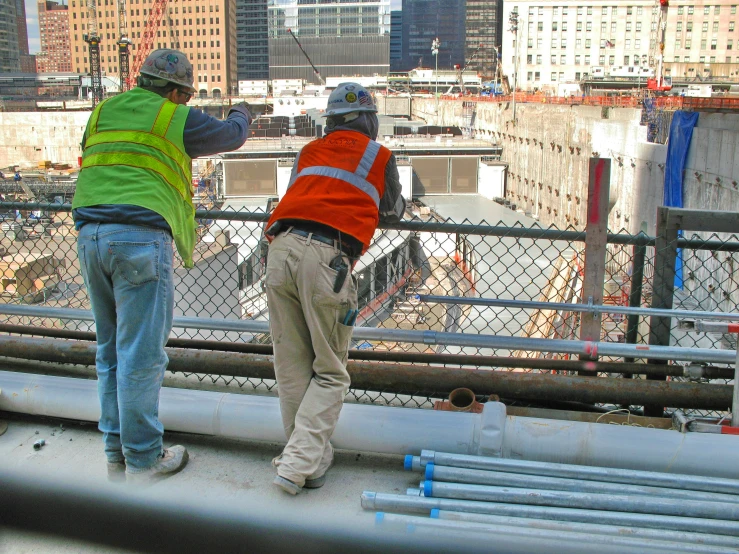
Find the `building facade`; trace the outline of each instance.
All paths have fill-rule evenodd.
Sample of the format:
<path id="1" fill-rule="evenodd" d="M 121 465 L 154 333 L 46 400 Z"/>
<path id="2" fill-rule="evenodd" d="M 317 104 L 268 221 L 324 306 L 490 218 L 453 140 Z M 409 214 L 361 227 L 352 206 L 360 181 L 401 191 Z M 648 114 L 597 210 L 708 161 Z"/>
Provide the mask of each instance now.
<path id="1" fill-rule="evenodd" d="M 465 61 L 465 0 L 402 0 L 402 70 L 407 71 L 417 67 L 435 67 L 437 61 L 432 54 L 432 43 L 435 38 L 439 38 L 438 69 L 450 69 L 459 64 L 463 65 Z"/>
<path id="2" fill-rule="evenodd" d="M 193 65 L 195 81 L 194 85 L 202 97 L 236 94 L 238 90 L 237 65 L 236 16 L 236 0 L 181 0 L 169 3 L 155 35 L 152 48 L 175 48 L 186 54 Z M 97 16 L 102 73 L 114 78 L 118 77 L 118 53 L 116 43 L 118 33 L 117 0 L 97 0 L 98 11 Z M 73 72 L 89 73 L 88 46 L 82 38 L 88 31 L 88 13 L 86 0 L 69 0 L 69 18 Z M 127 32 L 131 42 L 131 66 L 137 53 L 153 4 L 152 0 L 127 0 Z"/>
<path id="3" fill-rule="evenodd" d="M 38 73 L 72 72 L 71 45 L 69 35 L 69 27 L 68 6 L 50 0 L 38 2 L 38 15 L 41 51 L 36 55 L 36 69 Z"/>
<path id="4" fill-rule="evenodd" d="M 505 1 L 503 17 L 507 21 L 510 13 L 517 10 L 519 21 L 517 37 L 506 26 L 503 35 L 503 70 L 513 84 L 515 74 L 519 88 L 526 90 L 539 89 L 553 91 L 562 83 L 579 81 L 597 74 L 610 75 L 642 74 L 646 77 L 656 66 L 658 55 L 660 10 L 656 2 L 632 0 L 609 2 L 584 1 L 551 3 L 532 0 Z M 687 64 L 702 64 L 702 75 L 692 65 L 694 78 L 723 72 L 721 65 L 739 63 L 739 33 L 736 29 L 738 0 L 716 0 L 689 2 L 685 0 L 672 0 L 667 11 L 664 58 L 666 75 L 690 78 L 687 68 L 684 76 L 677 73 Z"/>
<path id="5" fill-rule="evenodd" d="M 319 83 L 311 66 L 288 30 L 292 31 L 311 60 L 323 77 L 336 76 L 361 76 L 384 75 L 389 71 L 389 54 L 391 23 L 390 0 L 367 0 L 348 3 L 329 0 L 268 0 L 268 19 L 270 79 L 304 79 L 310 82 Z"/>
<path id="6" fill-rule="evenodd" d="M 264 80 L 269 78 L 268 20 L 267 0 L 236 0 L 236 29 L 237 51 L 237 71 L 239 80 Z"/>
<path id="7" fill-rule="evenodd" d="M 16 0 L 0 0 L 0 73 L 15 72 L 19 72 L 21 68 L 20 61 L 20 55 L 18 33 L 18 26 L 16 6 Z"/>
<path id="8" fill-rule="evenodd" d="M 391 14 L 390 53 L 390 67 L 391 71 L 397 71 L 401 70 L 402 58 L 403 53 L 402 48 L 402 10 L 393 10 Z"/>
<path id="9" fill-rule="evenodd" d="M 28 36 L 26 19 L 25 4 L 24 0 L 16 0 L 16 20 L 19 52 L 21 72 L 28 73 L 36 73 L 36 65 L 35 56 L 30 55 L 29 50 Z"/>

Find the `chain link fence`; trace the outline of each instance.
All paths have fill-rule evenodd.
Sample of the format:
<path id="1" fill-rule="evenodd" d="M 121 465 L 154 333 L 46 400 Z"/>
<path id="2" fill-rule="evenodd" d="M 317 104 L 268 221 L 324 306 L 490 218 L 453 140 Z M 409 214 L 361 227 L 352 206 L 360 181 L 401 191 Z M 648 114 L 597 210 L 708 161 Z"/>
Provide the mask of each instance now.
<path id="1" fill-rule="evenodd" d="M 559 309 L 537 309 L 423 302 L 424 295 L 572 303 L 588 303 L 582 296 L 585 233 L 574 229 L 449 220 L 429 207 L 417 203 L 410 206 L 407 221 L 377 231 L 372 246 L 355 267 L 360 313 L 356 325 L 400 331 L 426 331 L 550 339 L 579 339 L 581 313 Z M 264 276 L 267 252 L 264 226 L 270 206 L 267 202 L 237 211 L 215 209 L 218 205 L 197 212 L 198 237 L 194 269 L 186 271 L 178 257 L 175 266 L 175 315 L 212 319 L 268 321 Z M 68 204 L 25 204 L 2 202 L 0 206 L 0 239 L 2 275 L 0 285 L 0 302 L 60 308 L 89 309 L 89 300 L 79 268 L 76 249 L 77 235 Z M 698 235 L 682 241 L 682 286 L 674 289 L 674 309 L 738 312 L 739 297 L 739 243 L 736 235 Z M 609 235 L 603 304 L 617 306 L 652 306 L 656 240 L 622 233 Z M 394 353 L 449 354 L 466 355 L 465 366 L 476 367 L 474 356 L 569 359 L 571 355 L 520 350 L 410 342 L 399 340 L 354 340 L 352 349 L 385 352 L 391 361 Z M 649 317 L 603 314 L 601 341 L 648 343 L 650 333 Z M 175 338 L 261 345 L 272 344 L 269 334 L 175 327 L 172 334 Z M 443 395 L 428 391 L 405 395 L 375 391 L 351 390 L 347 399 L 353 401 L 429 408 Z M 673 317 L 669 344 L 685 347 L 735 349 L 736 336 L 688 333 Z M 93 322 L 22 316 L 3 316 L 4 323 L 80 331 L 94 331 Z M 275 394 L 274 381 L 204 374 L 185 374 L 203 383 L 251 389 Z M 501 370 L 526 372 L 551 371 L 510 367 Z"/>

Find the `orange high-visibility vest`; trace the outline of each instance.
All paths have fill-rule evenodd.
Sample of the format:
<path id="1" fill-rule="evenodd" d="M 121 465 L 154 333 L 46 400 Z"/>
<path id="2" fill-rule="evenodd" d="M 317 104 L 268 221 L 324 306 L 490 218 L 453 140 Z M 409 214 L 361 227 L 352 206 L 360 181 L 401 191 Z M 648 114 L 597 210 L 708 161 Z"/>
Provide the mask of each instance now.
<path id="1" fill-rule="evenodd" d="M 276 221 L 287 219 L 312 221 L 332 227 L 357 239 L 364 245 L 364 252 L 368 248 L 379 220 L 379 205 L 385 189 L 385 168 L 392 155 L 390 150 L 360 133 L 352 131 L 336 131 L 324 137 L 310 142 L 300 152 L 286 193 L 272 214 L 267 225 L 267 229 Z"/>

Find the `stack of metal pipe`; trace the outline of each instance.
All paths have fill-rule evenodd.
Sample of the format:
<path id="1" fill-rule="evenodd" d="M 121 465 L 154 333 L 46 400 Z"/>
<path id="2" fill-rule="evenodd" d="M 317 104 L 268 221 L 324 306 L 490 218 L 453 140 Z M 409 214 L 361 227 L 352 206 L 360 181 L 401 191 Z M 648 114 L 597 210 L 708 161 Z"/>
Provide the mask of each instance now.
<path id="1" fill-rule="evenodd" d="M 377 525 L 400 527 L 410 531 L 479 533 L 518 538 L 522 541 L 550 540 L 566 552 L 570 544 L 575 552 L 585 545 L 623 552 L 739 552 L 739 480 L 701 476 L 464 455 L 423 450 L 420 456 L 406 455 L 404 469 L 424 473 L 419 487 L 409 488 L 406 495 L 363 492 L 362 507 L 377 511 Z"/>

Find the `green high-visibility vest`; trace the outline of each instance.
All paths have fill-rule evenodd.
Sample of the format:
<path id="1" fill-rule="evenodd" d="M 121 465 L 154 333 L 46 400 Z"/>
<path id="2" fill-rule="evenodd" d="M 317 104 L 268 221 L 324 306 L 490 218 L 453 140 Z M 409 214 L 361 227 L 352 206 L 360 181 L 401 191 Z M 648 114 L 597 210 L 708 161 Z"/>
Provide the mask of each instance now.
<path id="1" fill-rule="evenodd" d="M 186 106 L 176 104 L 152 92 L 139 88 L 130 91 L 106 100 L 98 105 L 91 115 L 86 128 L 82 167 L 78 179 L 72 207 L 77 208 L 106 204 L 123 204 L 134 205 L 149 209 L 161 215 L 171 229 L 176 247 L 186 267 L 193 267 L 192 255 L 196 240 L 192 187 L 191 158 L 186 154 L 183 141 L 184 126 L 190 109 Z"/>

